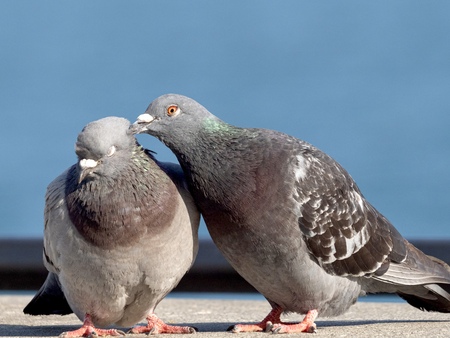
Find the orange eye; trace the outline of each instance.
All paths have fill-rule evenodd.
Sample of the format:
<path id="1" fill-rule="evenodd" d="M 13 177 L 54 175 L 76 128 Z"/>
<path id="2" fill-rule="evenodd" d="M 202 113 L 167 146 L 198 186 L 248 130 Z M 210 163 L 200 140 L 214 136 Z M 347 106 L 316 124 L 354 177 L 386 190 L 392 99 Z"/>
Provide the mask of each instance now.
<path id="1" fill-rule="evenodd" d="M 172 116 L 176 115 L 179 111 L 179 107 L 176 105 L 170 105 L 167 109 L 167 114 L 168 116 Z"/>

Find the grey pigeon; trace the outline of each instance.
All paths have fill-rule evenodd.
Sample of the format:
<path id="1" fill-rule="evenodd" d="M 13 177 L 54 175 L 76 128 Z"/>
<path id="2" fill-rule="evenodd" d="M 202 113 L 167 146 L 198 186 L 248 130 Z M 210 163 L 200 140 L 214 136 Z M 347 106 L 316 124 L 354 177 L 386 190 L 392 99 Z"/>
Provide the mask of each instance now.
<path id="1" fill-rule="evenodd" d="M 158 162 L 149 151 L 139 145 L 130 130 L 130 123 L 125 118 L 109 117 L 89 123 L 79 135 L 75 147 L 78 161 L 48 185 L 46 196 L 44 242 L 44 263 L 49 272 L 46 282 L 23 312 L 34 315 L 75 313 L 84 323 L 79 330 L 63 333 L 64 337 L 90 335 L 94 332 L 98 335 L 120 335 L 125 333 L 114 329 L 98 329 L 109 325 L 131 326 L 146 318 L 147 326 L 135 326 L 130 332 L 137 333 L 147 332 L 188 333 L 196 332 L 193 328 L 167 325 L 154 314 L 155 307 L 178 283 L 191 266 L 198 252 L 198 230 L 200 214 L 188 190 L 180 166 L 175 164 Z"/>
<path id="2" fill-rule="evenodd" d="M 134 131 L 155 136 L 171 149 L 181 164 L 192 194 L 198 205 L 214 242 L 232 266 L 270 302 L 273 309 L 261 323 L 254 325 L 235 325 L 233 332 L 249 331 L 298 332 L 315 330 L 314 321 L 317 315 L 332 316 L 344 313 L 362 294 L 380 292 L 395 293 L 417 308 L 430 311 L 450 312 L 450 268 L 444 262 L 424 254 L 404 239 L 391 223 L 366 200 L 351 177 L 335 160 L 308 143 L 277 131 L 236 127 L 222 121 L 194 100 L 180 95 L 168 94 L 155 99 L 133 125 Z M 289 325 L 281 322 L 280 315 L 284 312 L 307 314 L 302 323 Z"/>

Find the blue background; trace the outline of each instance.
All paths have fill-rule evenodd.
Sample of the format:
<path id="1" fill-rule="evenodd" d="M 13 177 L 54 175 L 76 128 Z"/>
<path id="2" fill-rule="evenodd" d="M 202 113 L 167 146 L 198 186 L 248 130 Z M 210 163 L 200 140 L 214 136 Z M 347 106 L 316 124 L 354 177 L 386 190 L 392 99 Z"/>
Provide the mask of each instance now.
<path id="1" fill-rule="evenodd" d="M 276 129 L 310 142 L 331 155 L 349 171 L 371 203 L 388 217 L 406 238 L 450 238 L 448 227 L 450 173 L 450 19 L 450 2 L 445 1 L 193 1 L 21 1 L 0 1 L 0 152 L 0 237 L 37 237 L 42 236 L 44 197 L 47 184 L 76 160 L 73 146 L 78 133 L 87 122 L 109 115 L 123 116 L 133 121 L 154 98 L 169 91 L 193 97 L 222 119 L 235 125 Z M 144 146 L 157 151 L 159 159 L 175 161 L 173 154 L 155 139 L 144 135 L 138 138 Z M 206 230 L 202 227 L 201 236 L 206 237 Z"/>

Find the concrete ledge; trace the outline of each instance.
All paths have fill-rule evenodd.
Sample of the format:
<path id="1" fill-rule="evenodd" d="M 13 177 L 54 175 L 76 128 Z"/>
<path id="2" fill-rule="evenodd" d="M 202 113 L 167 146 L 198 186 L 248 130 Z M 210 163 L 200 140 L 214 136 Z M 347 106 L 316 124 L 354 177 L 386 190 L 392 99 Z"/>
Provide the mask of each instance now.
<path id="1" fill-rule="evenodd" d="M 450 314 L 428 313 L 420 311 L 404 303 L 384 303 L 360 302 L 355 305 L 344 315 L 330 319 L 319 318 L 316 322 L 318 329 L 314 337 L 442 337 L 450 337 Z M 237 323 L 252 322 L 258 322 L 267 314 L 270 308 L 269 304 L 263 300 L 229 300 L 186 298 L 169 298 L 162 301 L 156 311 L 157 315 L 167 323 L 193 326 L 200 329 L 196 336 L 222 338 L 231 337 L 265 337 L 265 333 L 249 333 L 233 335 L 225 331 L 228 327 Z M 62 316 L 30 316 L 22 314 L 22 309 L 32 296 L 0 295 L 0 337 L 56 337 L 62 332 L 79 328 L 81 323 L 74 315 Z M 295 322 L 301 320 L 301 315 L 293 314 L 283 319 Z M 146 337 L 143 335 L 132 335 L 136 337 Z"/>
<path id="2" fill-rule="evenodd" d="M 0 239 L 0 289 L 7 290 L 37 290 L 42 284 L 45 279 L 47 272 L 42 262 L 42 250 L 43 244 L 42 239 Z M 190 271 L 179 284 L 175 291 L 192 292 L 251 292 L 255 290 L 235 272 L 210 240 L 201 240 L 198 256 L 194 265 Z M 450 263 L 450 240 L 413 240 L 413 244 L 426 253 Z"/>

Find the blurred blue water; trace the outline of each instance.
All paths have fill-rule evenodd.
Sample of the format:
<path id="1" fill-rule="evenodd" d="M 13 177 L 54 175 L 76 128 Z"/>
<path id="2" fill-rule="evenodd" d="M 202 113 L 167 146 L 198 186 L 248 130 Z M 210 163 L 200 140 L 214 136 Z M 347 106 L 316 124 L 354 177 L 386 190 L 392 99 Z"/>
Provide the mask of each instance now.
<path id="1" fill-rule="evenodd" d="M 214 299 L 231 300 L 235 299 L 242 300 L 258 300 L 265 301 L 266 299 L 260 294 L 256 292 L 252 293 L 236 293 L 204 292 L 172 292 L 166 296 L 167 298 L 186 299 Z M 394 294 L 375 294 L 357 298 L 359 302 L 382 302 L 407 303 L 402 299 Z M 0 290 L 0 296 L 7 295 L 30 296 L 30 298 L 34 296 L 37 290 L 30 291 L 30 290 L 23 291 L 25 290 Z"/>
<path id="2" fill-rule="evenodd" d="M 87 122 L 109 115 L 118 115 L 134 120 L 155 97 L 170 91 L 193 97 L 223 119 L 237 125 L 276 129 L 309 141 L 334 157 L 349 171 L 371 203 L 387 216 L 406 237 L 449 238 L 447 213 L 449 209 L 450 123 L 450 19 L 450 1 L 381 1 L 371 2 L 349 1 L 231 1 L 221 2 L 199 1 L 75 1 L 21 1 L 8 0 L 0 2 L 0 130 L 2 159 L 0 169 L 0 237 L 41 237 L 45 187 L 50 181 L 75 161 L 73 146 L 77 134 Z M 174 160 L 174 156 L 155 139 L 141 135 L 139 139 L 146 147 L 156 150 L 161 160 Z M 202 237 L 208 236 L 202 227 Z"/>
<path id="3" fill-rule="evenodd" d="M 172 292 L 166 297 L 171 298 L 181 298 L 204 299 L 221 299 L 230 300 L 234 299 L 245 300 L 260 300 L 265 301 L 264 296 L 256 292 L 252 293 L 223 293 L 201 292 Z M 358 298 L 358 302 L 378 302 L 401 303 L 407 303 L 404 300 L 395 294 L 372 294 L 364 296 Z"/>

